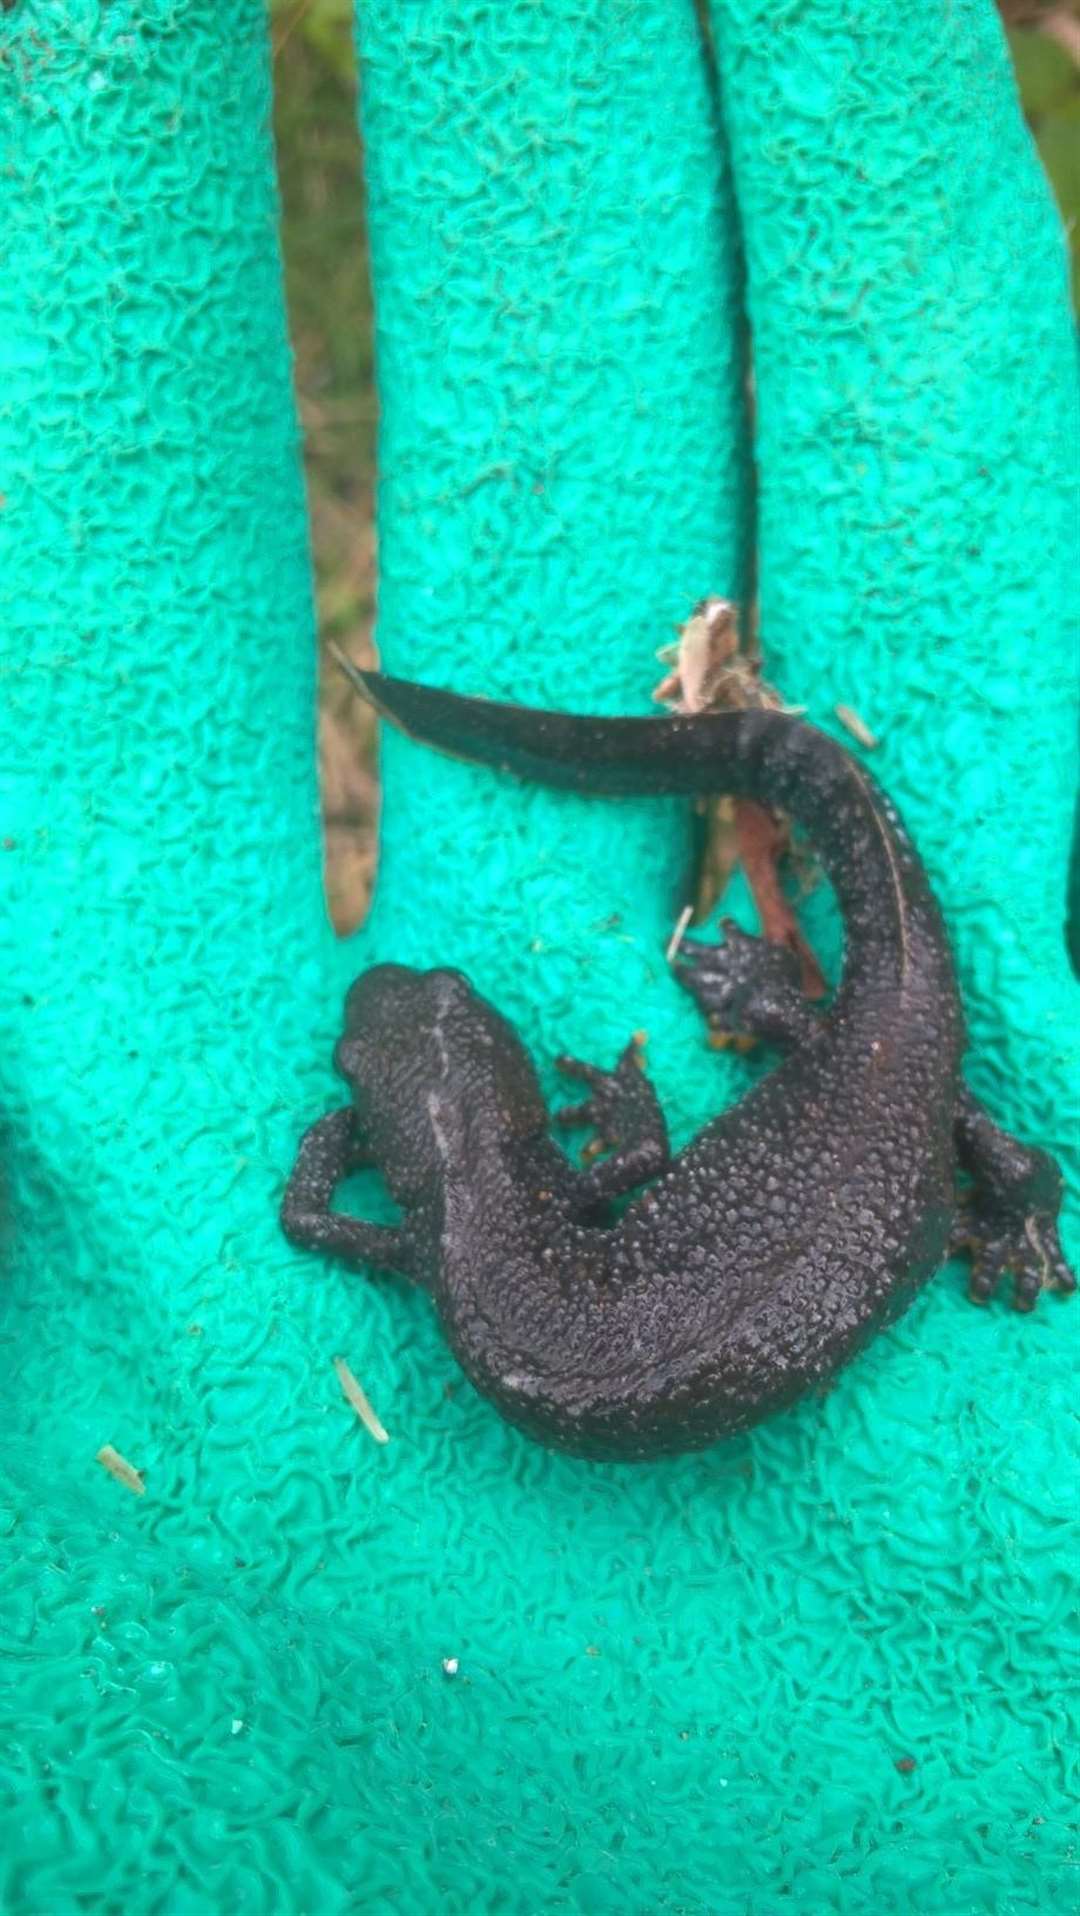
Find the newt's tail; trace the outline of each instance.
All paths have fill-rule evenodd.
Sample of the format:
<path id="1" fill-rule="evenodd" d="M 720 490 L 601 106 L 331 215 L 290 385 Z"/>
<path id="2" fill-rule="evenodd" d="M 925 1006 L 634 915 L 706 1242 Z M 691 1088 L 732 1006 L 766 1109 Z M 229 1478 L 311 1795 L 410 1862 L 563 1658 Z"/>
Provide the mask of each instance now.
<path id="1" fill-rule="evenodd" d="M 528 780 L 595 795 L 624 796 L 733 791 L 741 789 L 733 770 L 748 759 L 754 727 L 743 722 L 774 716 L 762 713 L 735 713 L 696 719 L 591 717 L 465 696 L 357 667 L 335 648 L 335 655 L 357 692 L 383 717 L 420 742 L 465 759 L 485 763 Z"/>
<path id="2" fill-rule="evenodd" d="M 773 710 L 648 718 L 589 717 L 466 697 L 356 667 L 337 654 L 355 689 L 383 716 L 422 743 L 532 780 L 586 794 L 613 796 L 730 793 L 785 810 L 805 831 L 834 884 L 845 920 L 848 977 L 869 965 L 877 975 L 906 976 L 917 953 L 952 977 L 944 931 L 919 858 L 892 804 L 844 746 L 799 718 Z"/>

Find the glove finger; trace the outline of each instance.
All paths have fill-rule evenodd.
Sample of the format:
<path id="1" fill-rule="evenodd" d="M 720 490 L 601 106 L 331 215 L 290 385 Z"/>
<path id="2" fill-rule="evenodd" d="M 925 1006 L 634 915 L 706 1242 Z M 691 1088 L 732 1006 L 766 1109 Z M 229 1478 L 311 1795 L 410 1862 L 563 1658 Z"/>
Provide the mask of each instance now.
<path id="1" fill-rule="evenodd" d="M 820 0 L 781 22 L 763 0 L 716 1 L 713 14 L 748 267 L 758 412 L 762 623 L 769 671 L 818 719 L 854 705 L 881 741 L 872 766 L 901 807 L 932 873 L 956 944 L 971 1030 L 970 1078 L 1000 1119 L 1077 1164 L 1074 1088 L 1080 1068 L 1080 996 L 1066 964 L 1062 924 L 1076 769 L 1075 579 L 1080 575 L 1076 482 L 1077 380 L 1063 233 L 1021 117 L 1001 25 L 989 4 L 932 0 L 901 12 L 880 0 L 838 10 Z"/>

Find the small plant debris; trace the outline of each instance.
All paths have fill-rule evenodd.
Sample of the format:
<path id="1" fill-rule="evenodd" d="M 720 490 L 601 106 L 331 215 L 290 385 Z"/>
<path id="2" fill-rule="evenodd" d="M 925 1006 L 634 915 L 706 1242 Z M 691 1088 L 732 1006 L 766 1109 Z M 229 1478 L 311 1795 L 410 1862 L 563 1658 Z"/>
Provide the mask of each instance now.
<path id="1" fill-rule="evenodd" d="M 345 1396 L 372 1437 L 378 1444 L 386 1444 L 389 1440 L 389 1435 L 374 1410 L 366 1394 L 343 1357 L 334 1356 L 333 1365 Z"/>
<path id="2" fill-rule="evenodd" d="M 873 733 L 859 714 L 854 708 L 842 703 L 834 707 L 836 717 L 854 738 L 868 750 L 875 749 L 879 743 L 877 735 Z"/>
<path id="3" fill-rule="evenodd" d="M 96 1460 L 120 1483 L 135 1494 L 142 1497 L 145 1493 L 145 1484 L 141 1473 L 130 1464 L 112 1444 L 104 1444 L 96 1454 Z"/>

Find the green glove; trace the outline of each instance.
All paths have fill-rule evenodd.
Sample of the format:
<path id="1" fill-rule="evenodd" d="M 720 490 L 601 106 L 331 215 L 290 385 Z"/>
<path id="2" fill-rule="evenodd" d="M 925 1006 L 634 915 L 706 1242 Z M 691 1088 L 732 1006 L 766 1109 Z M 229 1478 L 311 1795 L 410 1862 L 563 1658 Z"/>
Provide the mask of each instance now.
<path id="1" fill-rule="evenodd" d="M 971 1310 L 953 1270 L 819 1402 L 708 1455 L 632 1471 L 549 1456 L 503 1425 L 460 1381 L 425 1298 L 289 1251 L 274 1212 L 300 1129 L 341 1095 L 328 1067 L 345 982 L 374 957 L 457 962 L 520 1024 L 547 1076 L 564 1047 L 606 1061 L 641 1026 L 677 1143 L 744 1080 L 711 1052 L 662 959 L 688 827 L 678 806 L 572 801 L 386 740 L 379 895 L 363 938 L 336 948 L 321 907 L 313 751 L 310 589 L 276 250 L 261 9 L 27 1 L 0 19 L 0 221 L 11 255 L 0 279 L 0 588 L 10 640 L 4 753 L 5 1011 L 0 1069 L 9 1278 L 0 1305 L 5 1417 L 2 1578 L 11 1780 L 19 1800 L 0 1831 L 0 1904 L 28 1910 L 684 1910 L 688 1912 L 1046 1908 L 1069 1880 L 1060 1643 L 1067 1600 L 1066 1342 L 1073 1314 Z M 387 667 L 471 691 L 591 710 L 647 711 L 657 649 L 703 593 L 748 598 L 753 491 L 743 430 L 744 304 L 754 327 L 762 626 L 768 673 L 819 722 L 851 703 L 882 738 L 873 765 L 918 837 L 955 933 L 972 1028 L 971 1083 L 1026 1140 L 1063 1149 L 1077 1017 L 1060 929 L 1076 735 L 1068 613 L 1075 576 L 1075 365 L 1060 237 L 1018 115 L 990 8 L 937 4 L 719 10 L 714 91 L 689 3 L 364 4 L 360 27 L 382 407 L 379 643 Z M 376 1445 L 343 1400 L 331 1359 L 344 1354 L 391 1436 Z M 93 1460 L 107 1443 L 141 1473 L 142 1496 Z"/>

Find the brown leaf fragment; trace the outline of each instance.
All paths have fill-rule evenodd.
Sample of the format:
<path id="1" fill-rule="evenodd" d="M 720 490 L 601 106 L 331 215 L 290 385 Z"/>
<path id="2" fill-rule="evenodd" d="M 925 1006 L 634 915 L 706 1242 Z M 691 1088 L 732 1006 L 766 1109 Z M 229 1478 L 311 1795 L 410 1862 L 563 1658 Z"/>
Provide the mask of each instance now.
<path id="1" fill-rule="evenodd" d="M 739 863 L 744 867 L 765 940 L 788 947 L 799 960 L 802 988 L 806 996 L 817 1000 L 826 994 L 826 982 L 814 954 L 803 935 L 780 884 L 779 864 L 791 848 L 788 824 L 756 801 L 719 796 L 706 801 L 706 829 L 692 916 L 697 923 L 707 918 Z M 682 629 L 678 645 L 659 654 L 670 669 L 653 697 L 682 713 L 753 709 L 792 710 L 761 674 L 761 656 L 740 646 L 739 608 L 729 599 L 703 599 Z M 866 727 L 864 742 L 877 743 Z"/>
<path id="2" fill-rule="evenodd" d="M 788 834 L 767 809 L 754 801 L 739 799 L 735 801 L 736 830 L 739 852 L 759 917 L 763 936 L 769 941 L 786 947 L 794 953 L 800 963 L 802 991 L 812 1000 L 825 996 L 826 982 L 813 952 L 799 929 L 794 913 L 780 886 L 777 862 L 788 845 Z"/>

